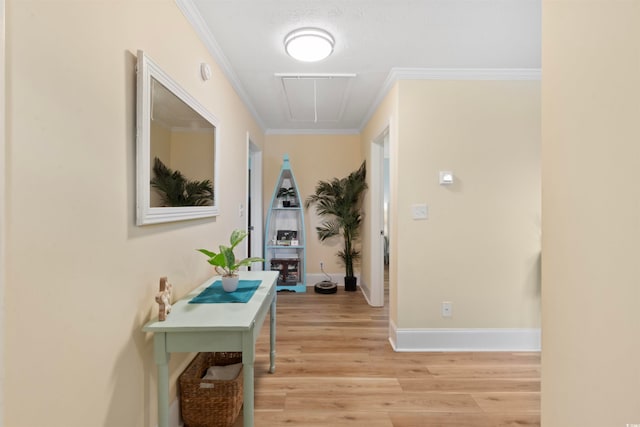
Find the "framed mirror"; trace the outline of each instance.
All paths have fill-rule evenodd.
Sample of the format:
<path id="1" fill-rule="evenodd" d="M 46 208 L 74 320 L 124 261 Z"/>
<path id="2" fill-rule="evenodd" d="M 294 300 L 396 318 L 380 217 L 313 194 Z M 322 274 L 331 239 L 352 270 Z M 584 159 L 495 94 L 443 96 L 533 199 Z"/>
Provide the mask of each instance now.
<path id="1" fill-rule="evenodd" d="M 137 172 L 137 201 L 136 223 L 142 225 L 216 216 L 219 212 L 217 195 L 218 147 L 217 134 L 218 120 L 168 75 L 142 51 L 137 52 Z"/>

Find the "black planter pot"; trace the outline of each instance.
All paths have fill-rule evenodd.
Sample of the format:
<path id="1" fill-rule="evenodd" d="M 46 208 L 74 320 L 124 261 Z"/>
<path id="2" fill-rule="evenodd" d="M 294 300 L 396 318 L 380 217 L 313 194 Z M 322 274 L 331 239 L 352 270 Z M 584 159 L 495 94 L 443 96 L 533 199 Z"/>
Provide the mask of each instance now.
<path id="1" fill-rule="evenodd" d="M 351 276 L 345 276 L 344 279 L 345 287 L 345 291 L 347 291 L 352 292 L 357 290 L 357 277 Z"/>

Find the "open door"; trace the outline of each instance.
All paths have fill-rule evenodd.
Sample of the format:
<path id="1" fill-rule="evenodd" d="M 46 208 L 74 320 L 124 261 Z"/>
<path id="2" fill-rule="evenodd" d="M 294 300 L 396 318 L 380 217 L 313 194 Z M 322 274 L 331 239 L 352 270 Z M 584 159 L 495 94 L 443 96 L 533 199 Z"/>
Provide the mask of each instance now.
<path id="1" fill-rule="evenodd" d="M 386 214 L 385 207 L 385 195 L 389 195 L 385 188 L 385 146 L 385 141 L 388 141 L 389 130 L 387 127 L 371 144 L 370 149 L 371 167 L 370 200 L 371 226 L 370 233 L 371 237 L 370 281 L 370 294 L 367 299 L 372 306 L 384 306 L 385 278 L 385 268 L 388 263 L 388 237 L 385 225 Z"/>
<path id="2" fill-rule="evenodd" d="M 259 147 L 252 142 L 249 133 L 247 133 L 248 160 L 247 165 L 248 177 L 247 181 L 248 185 L 246 207 L 247 205 L 247 221 L 246 228 L 249 234 L 247 249 L 247 256 L 252 257 L 263 257 L 263 211 L 262 188 L 262 152 Z M 252 263 L 249 269 L 255 271 L 262 270 L 263 266 L 262 262 Z"/>

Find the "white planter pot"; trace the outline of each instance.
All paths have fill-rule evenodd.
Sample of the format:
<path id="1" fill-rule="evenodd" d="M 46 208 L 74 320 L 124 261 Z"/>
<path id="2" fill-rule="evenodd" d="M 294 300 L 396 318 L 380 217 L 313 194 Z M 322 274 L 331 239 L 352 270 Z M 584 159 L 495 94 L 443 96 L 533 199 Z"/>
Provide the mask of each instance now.
<path id="1" fill-rule="evenodd" d="M 237 275 L 233 275 L 235 276 L 222 276 L 222 283 L 223 289 L 227 292 L 232 292 L 236 290 L 238 286 L 239 280 L 239 276 Z"/>

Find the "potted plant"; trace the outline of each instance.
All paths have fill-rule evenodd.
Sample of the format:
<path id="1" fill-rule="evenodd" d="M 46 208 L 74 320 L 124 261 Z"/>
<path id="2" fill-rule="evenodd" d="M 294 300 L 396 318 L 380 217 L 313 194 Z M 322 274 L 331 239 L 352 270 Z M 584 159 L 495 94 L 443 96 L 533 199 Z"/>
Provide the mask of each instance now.
<path id="1" fill-rule="evenodd" d="M 305 202 L 305 209 L 315 203 L 317 215 L 325 218 L 320 226 L 316 227 L 318 236 L 321 241 L 337 236 L 343 236 L 343 249 L 336 254 L 345 265 L 345 291 L 353 291 L 357 290 L 357 279 L 354 275 L 353 264 L 360 257 L 360 252 L 355 246 L 360 234 L 360 227 L 363 219 L 362 206 L 362 197 L 367 187 L 365 161 L 358 169 L 343 178 L 335 178 L 329 181 L 321 181 L 316 185 L 315 193 L 308 197 Z"/>
<path id="2" fill-rule="evenodd" d="M 209 257 L 208 262 L 213 265 L 217 273 L 221 275 L 223 288 L 226 292 L 231 292 L 237 289 L 239 278 L 238 271 L 241 266 L 249 266 L 251 263 L 264 261 L 264 258 L 251 257 L 237 260 L 233 252 L 235 248 L 243 239 L 247 237 L 248 231 L 237 229 L 231 233 L 230 240 L 230 246 L 220 245 L 219 248 L 220 252 L 218 253 L 204 249 L 198 249 L 198 251 Z"/>
<path id="3" fill-rule="evenodd" d="M 295 198 L 295 192 L 294 188 L 290 187 L 289 188 L 283 187 L 281 187 L 278 191 L 277 196 L 278 198 L 282 198 L 283 199 L 282 204 L 283 207 L 289 207 L 291 206 L 291 202 L 290 198 Z"/>

